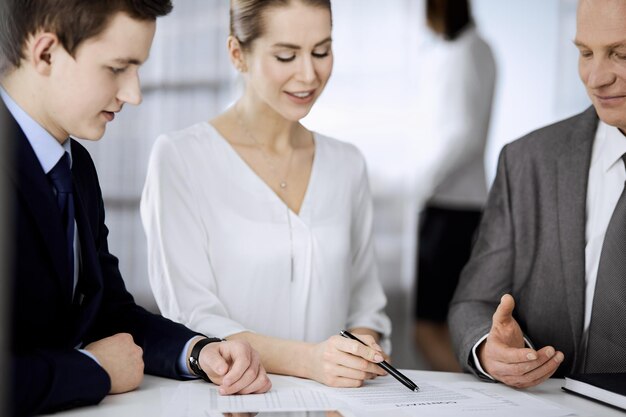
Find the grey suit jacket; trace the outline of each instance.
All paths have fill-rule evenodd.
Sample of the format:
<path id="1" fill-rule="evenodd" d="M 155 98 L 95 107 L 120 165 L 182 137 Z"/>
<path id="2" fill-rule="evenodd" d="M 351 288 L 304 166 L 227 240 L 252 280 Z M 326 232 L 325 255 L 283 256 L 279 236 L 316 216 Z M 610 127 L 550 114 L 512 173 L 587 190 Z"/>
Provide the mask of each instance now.
<path id="1" fill-rule="evenodd" d="M 469 362 L 471 351 L 476 342 L 490 330 L 492 316 L 503 293 L 511 293 L 517 302 L 514 315 L 523 330 L 537 348 L 550 345 L 563 352 L 566 357 L 554 376 L 562 376 L 575 370 L 583 356 L 580 346 L 584 321 L 586 192 L 592 147 L 598 123 L 595 108 L 591 107 L 581 114 L 536 131 L 504 147 L 500 155 L 496 178 L 491 190 L 472 255 L 461 276 L 460 282 L 450 307 L 449 320 L 453 343 L 457 354 L 465 369 L 474 372 Z"/>

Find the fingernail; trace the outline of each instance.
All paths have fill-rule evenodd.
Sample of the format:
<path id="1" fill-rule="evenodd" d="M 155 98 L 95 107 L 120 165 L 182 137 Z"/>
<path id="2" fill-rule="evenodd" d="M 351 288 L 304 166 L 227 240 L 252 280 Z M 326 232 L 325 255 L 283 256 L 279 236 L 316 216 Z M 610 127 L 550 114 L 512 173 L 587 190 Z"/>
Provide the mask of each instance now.
<path id="1" fill-rule="evenodd" d="M 536 354 L 534 353 L 528 353 L 527 355 L 527 359 L 530 360 L 536 360 L 537 358 Z"/>
<path id="2" fill-rule="evenodd" d="M 220 395 L 225 395 L 226 393 L 226 391 L 224 389 L 220 388 L 219 391 Z"/>
<path id="3" fill-rule="evenodd" d="M 557 363 L 561 363 L 564 359 L 564 355 L 562 353 L 558 353 L 554 359 Z"/>
<path id="4" fill-rule="evenodd" d="M 555 352 L 554 349 L 550 348 L 549 347 L 546 351 L 546 355 L 550 358 L 554 356 Z"/>
<path id="5" fill-rule="evenodd" d="M 383 357 L 379 354 L 375 354 L 374 356 L 374 360 L 375 362 L 379 362 L 383 361 Z"/>

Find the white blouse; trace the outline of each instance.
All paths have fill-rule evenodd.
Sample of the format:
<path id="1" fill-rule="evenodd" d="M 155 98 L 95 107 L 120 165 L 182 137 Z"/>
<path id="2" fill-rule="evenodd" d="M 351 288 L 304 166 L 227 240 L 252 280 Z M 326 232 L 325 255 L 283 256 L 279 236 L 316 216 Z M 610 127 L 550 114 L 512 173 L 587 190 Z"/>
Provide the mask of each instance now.
<path id="1" fill-rule="evenodd" d="M 488 136 L 496 76 L 496 67 L 491 49 L 474 28 L 469 26 L 455 41 L 447 41 L 436 35 L 426 44 L 420 54 L 423 64 L 419 80 L 419 113 L 421 134 L 435 145 L 430 161 L 420 172 L 420 188 L 429 183 L 430 190 L 424 190 L 429 196 L 432 204 L 450 208 L 473 209 L 484 207 L 487 197 L 487 182 L 484 163 L 484 154 Z"/>
<path id="2" fill-rule="evenodd" d="M 210 124 L 203 122 L 177 132 L 160 136 L 154 144 L 141 203 L 141 215 L 148 242 L 150 283 L 162 315 L 204 334 L 224 337 L 246 330 L 270 336 L 316 343 L 338 333 L 343 328 L 365 327 L 380 332 L 384 337 L 382 347 L 389 349 L 390 321 L 384 312 L 386 298 L 379 280 L 372 241 L 372 204 L 364 159 L 354 146 L 315 133 L 315 156 L 308 187 L 299 215 L 293 213 L 262 179 L 256 175 L 225 139 Z"/>

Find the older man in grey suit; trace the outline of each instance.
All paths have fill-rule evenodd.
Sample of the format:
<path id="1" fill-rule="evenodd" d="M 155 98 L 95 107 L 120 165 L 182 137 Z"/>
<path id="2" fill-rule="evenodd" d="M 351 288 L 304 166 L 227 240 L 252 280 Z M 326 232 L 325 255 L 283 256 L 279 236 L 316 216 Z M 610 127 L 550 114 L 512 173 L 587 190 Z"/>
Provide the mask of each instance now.
<path id="1" fill-rule="evenodd" d="M 576 43 L 580 53 L 578 72 L 594 105 L 581 114 L 534 132 L 506 146 L 501 153 L 496 177 L 479 231 L 479 236 L 471 258 L 463 273 L 449 313 L 450 326 L 455 349 L 466 369 L 486 379 L 495 379 L 511 386 L 526 387 L 536 385 L 553 375 L 560 376 L 573 372 L 626 372 L 626 218 L 626 192 L 622 195 L 626 173 L 623 159 L 626 149 L 626 0 L 581 0 L 578 5 Z"/>

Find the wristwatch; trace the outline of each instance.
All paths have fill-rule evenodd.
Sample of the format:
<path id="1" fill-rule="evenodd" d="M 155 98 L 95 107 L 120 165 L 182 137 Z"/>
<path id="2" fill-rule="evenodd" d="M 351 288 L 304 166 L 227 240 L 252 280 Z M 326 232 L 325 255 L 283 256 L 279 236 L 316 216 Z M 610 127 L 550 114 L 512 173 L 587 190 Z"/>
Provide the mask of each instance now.
<path id="1" fill-rule="evenodd" d="M 198 341 L 194 346 L 189 357 L 189 366 L 193 373 L 208 382 L 212 382 L 205 372 L 201 369 L 199 358 L 201 350 L 208 344 L 216 342 L 221 342 L 225 340 L 220 338 L 207 337 Z"/>

